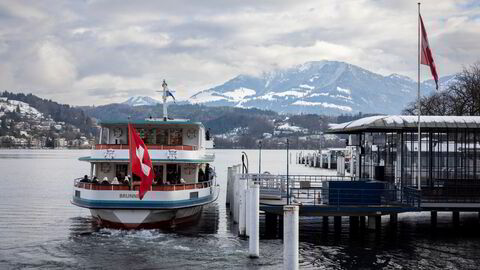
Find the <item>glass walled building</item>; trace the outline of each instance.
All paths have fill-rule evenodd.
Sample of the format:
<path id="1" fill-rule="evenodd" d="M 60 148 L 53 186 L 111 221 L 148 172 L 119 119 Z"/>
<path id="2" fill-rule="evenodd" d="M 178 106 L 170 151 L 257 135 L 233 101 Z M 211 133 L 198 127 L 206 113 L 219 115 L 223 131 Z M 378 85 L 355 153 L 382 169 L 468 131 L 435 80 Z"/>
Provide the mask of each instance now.
<path id="1" fill-rule="evenodd" d="M 350 134 L 348 144 L 352 151 L 354 162 L 351 173 L 358 179 L 373 179 L 386 182 L 393 187 L 411 187 L 418 188 L 417 178 L 420 173 L 422 201 L 427 202 L 471 202 L 480 203 L 480 117 L 472 116 L 421 116 L 421 134 L 420 145 L 418 138 L 417 116 L 374 116 L 336 125 L 329 129 L 327 133 L 340 134 Z M 421 152 L 420 165 L 420 172 L 418 168 L 418 148 Z"/>

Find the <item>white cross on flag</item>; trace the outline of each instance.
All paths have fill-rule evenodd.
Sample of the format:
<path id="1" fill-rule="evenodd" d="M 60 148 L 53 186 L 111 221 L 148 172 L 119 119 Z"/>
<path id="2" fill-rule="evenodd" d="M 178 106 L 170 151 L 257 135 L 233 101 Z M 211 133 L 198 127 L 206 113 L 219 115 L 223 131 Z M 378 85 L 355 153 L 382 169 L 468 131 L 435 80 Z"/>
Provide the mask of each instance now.
<path id="1" fill-rule="evenodd" d="M 131 124 L 129 124 L 129 138 L 130 160 L 132 171 L 132 173 L 136 175 L 141 178 L 139 193 L 140 200 L 144 198 L 145 193 L 149 190 L 152 184 L 154 176 L 154 173 L 152 169 L 152 163 L 149 155 L 148 150 L 143 141 L 138 134 Z"/>

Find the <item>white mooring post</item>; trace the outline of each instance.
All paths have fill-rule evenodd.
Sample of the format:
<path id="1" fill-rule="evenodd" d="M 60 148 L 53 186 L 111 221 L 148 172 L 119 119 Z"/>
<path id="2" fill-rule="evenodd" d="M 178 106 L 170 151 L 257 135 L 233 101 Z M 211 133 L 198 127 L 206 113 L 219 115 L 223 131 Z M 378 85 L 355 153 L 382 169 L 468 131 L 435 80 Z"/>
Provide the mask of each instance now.
<path id="1" fill-rule="evenodd" d="M 233 168 L 233 174 L 234 174 L 232 179 L 234 180 L 233 183 L 233 205 L 231 206 L 232 210 L 232 214 L 234 223 L 238 223 L 238 182 L 237 175 L 235 171 L 235 168 Z"/>
<path id="2" fill-rule="evenodd" d="M 250 213 L 251 217 L 250 218 L 250 226 L 249 247 L 249 258 L 259 258 L 259 196 L 260 190 L 258 184 L 254 184 L 250 186 L 251 200 L 250 207 L 251 205 Z"/>
<path id="3" fill-rule="evenodd" d="M 299 207 L 296 205 L 285 205 L 283 209 L 284 211 L 284 251 L 283 255 L 284 265 L 284 269 L 289 270 L 295 269 L 293 270 L 299 269 Z"/>
<path id="4" fill-rule="evenodd" d="M 240 186 L 241 188 L 239 192 L 240 192 L 239 211 L 239 227 L 238 225 L 239 232 L 238 232 L 240 236 L 245 236 L 246 232 L 246 205 L 246 181 L 247 180 L 243 179 L 240 182 Z"/>
<path id="5" fill-rule="evenodd" d="M 246 196 L 245 205 L 245 223 L 246 229 L 245 227 L 245 232 L 248 237 L 250 237 L 250 223 L 251 215 L 250 213 L 252 201 L 252 196 L 249 195 L 251 195 L 250 188 L 251 183 L 249 182 L 247 182 L 247 187 L 245 190 L 245 198 Z"/>
<path id="6" fill-rule="evenodd" d="M 228 167 L 227 170 L 227 189 L 226 200 L 226 204 L 229 205 L 229 211 L 231 214 L 231 195 L 232 175 L 232 167 Z"/>

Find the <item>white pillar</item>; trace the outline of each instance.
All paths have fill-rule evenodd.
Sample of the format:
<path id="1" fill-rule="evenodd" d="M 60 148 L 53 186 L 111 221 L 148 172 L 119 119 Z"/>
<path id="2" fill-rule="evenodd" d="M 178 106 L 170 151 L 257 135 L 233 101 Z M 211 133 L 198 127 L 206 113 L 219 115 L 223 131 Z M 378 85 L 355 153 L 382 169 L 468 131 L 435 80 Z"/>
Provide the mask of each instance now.
<path id="1" fill-rule="evenodd" d="M 250 224 L 249 251 L 249 258 L 259 258 L 259 193 L 260 189 L 258 184 L 255 184 L 250 187 L 251 193 L 251 207 L 250 211 L 251 213 Z"/>
<path id="2" fill-rule="evenodd" d="M 94 163 L 90 163 L 91 167 L 90 165 L 91 168 L 90 169 L 90 179 L 93 179 L 94 165 Z"/>
<path id="3" fill-rule="evenodd" d="M 227 189 L 226 200 L 226 204 L 230 205 L 230 214 L 231 212 L 231 187 L 232 181 L 231 177 L 232 173 L 232 169 L 233 168 L 229 167 L 227 169 Z"/>
<path id="4" fill-rule="evenodd" d="M 233 196 L 234 204 L 232 210 L 233 208 L 233 217 L 234 223 L 238 223 L 238 221 L 239 213 L 238 215 L 239 209 L 239 177 L 237 176 L 240 176 L 236 173 L 235 166 L 233 171 L 234 175 L 233 177 L 234 181 L 234 189 Z"/>
<path id="5" fill-rule="evenodd" d="M 331 169 L 331 154 L 333 154 L 329 151 L 328 150 L 327 157 L 328 164 L 327 167 L 329 169 Z"/>
<path id="6" fill-rule="evenodd" d="M 284 213 L 284 253 L 283 251 L 284 268 L 289 270 L 294 269 L 299 269 L 299 207 L 296 205 L 285 205 L 283 209 Z"/>
<path id="7" fill-rule="evenodd" d="M 247 183 L 247 187 L 245 191 L 245 195 L 246 199 L 245 203 L 246 221 L 246 232 L 245 230 L 246 236 L 250 236 L 250 221 L 251 217 L 250 213 L 251 209 L 251 201 L 250 188 L 250 183 Z"/>
<path id="8" fill-rule="evenodd" d="M 354 153 L 355 155 L 354 151 L 354 147 L 351 147 L 350 150 L 351 151 L 350 158 L 350 176 L 353 177 L 354 177 Z"/>
<path id="9" fill-rule="evenodd" d="M 246 204 L 246 194 L 245 190 L 246 188 L 246 180 L 241 179 L 241 184 L 239 206 L 239 224 L 238 228 L 240 237 L 241 236 L 245 236 L 246 232 L 246 208 L 245 210 Z"/>
<path id="10" fill-rule="evenodd" d="M 337 175 L 342 176 L 346 175 L 345 174 L 345 158 L 342 156 L 338 156 L 337 159 Z"/>

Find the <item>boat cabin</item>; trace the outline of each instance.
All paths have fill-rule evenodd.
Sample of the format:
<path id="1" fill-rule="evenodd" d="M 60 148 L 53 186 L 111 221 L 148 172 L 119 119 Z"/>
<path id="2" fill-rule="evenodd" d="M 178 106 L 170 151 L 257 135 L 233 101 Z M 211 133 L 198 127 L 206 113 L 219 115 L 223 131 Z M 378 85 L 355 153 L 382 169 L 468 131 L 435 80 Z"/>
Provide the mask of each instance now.
<path id="1" fill-rule="evenodd" d="M 154 185 L 191 184 L 210 181 L 214 173 L 208 164 L 213 161 L 214 156 L 206 153 L 206 148 L 213 148 L 213 141 L 209 133 L 201 123 L 187 120 L 155 119 L 147 119 L 130 121 L 148 148 L 155 174 Z M 115 177 L 120 183 L 127 177 L 135 182 L 140 179 L 131 173 L 129 162 L 129 150 L 128 121 L 107 121 L 101 123 L 100 138 L 92 151 L 92 156 L 80 158 L 91 163 L 90 179 L 96 178 L 100 182 L 104 179 L 111 183 Z"/>

